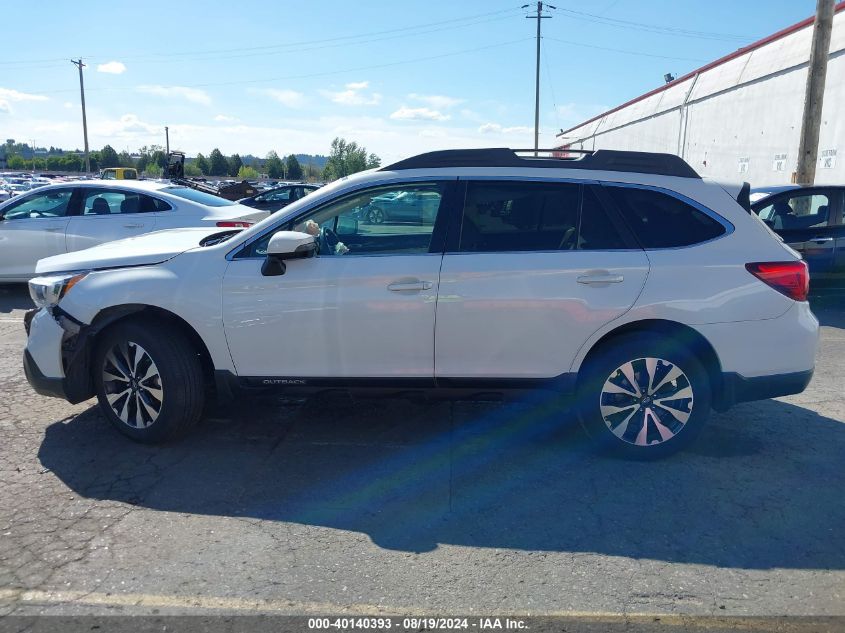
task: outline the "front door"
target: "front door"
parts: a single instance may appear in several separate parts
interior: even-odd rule
[[[36,263],[40,259],[66,252],[65,232],[72,212],[74,188],[48,190],[25,195],[5,208],[0,223],[0,279],[11,280],[23,280],[34,276]]]
[[[435,372],[438,384],[446,386],[469,379],[475,385],[501,378],[553,384],[556,378],[564,380],[579,349],[596,330],[629,309],[639,295],[650,267],[645,253],[634,245],[621,222],[608,214],[592,187],[571,182],[468,181],[458,240],[450,243],[443,261],[437,307]]]
[[[449,182],[423,182],[376,187],[351,194],[313,209],[279,226],[274,230],[299,230],[316,236],[320,252],[313,258],[286,261],[286,272],[279,276],[263,276],[261,270],[271,232],[234,255],[223,280],[223,314],[226,337],[238,375],[258,380],[259,384],[287,384],[288,379],[306,385],[310,379],[355,378],[414,382],[422,386],[433,382],[435,308],[444,236],[445,212],[437,212],[436,222],[366,224],[357,220],[375,196],[411,190],[428,192],[438,197],[444,209]]]

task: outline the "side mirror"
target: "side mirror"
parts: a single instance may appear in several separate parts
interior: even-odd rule
[[[283,275],[286,271],[284,260],[314,257],[317,247],[315,237],[307,233],[292,231],[278,231],[271,238],[268,244],[266,258],[262,266],[262,275],[267,276],[274,276]]]

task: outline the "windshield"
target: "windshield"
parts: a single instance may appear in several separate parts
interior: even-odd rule
[[[161,191],[177,197],[182,198],[208,206],[215,207],[234,206],[236,203],[217,196],[187,187],[179,186],[169,186],[161,189]]]

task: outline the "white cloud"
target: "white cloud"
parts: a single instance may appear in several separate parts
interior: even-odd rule
[[[138,116],[134,114],[124,114],[118,119],[106,119],[98,121],[92,126],[93,133],[108,138],[137,139],[143,139],[151,136],[158,137],[164,137],[164,131],[163,126],[151,124],[140,120]]]
[[[505,127],[497,123],[487,123],[482,125],[478,128],[478,132],[482,134],[523,134],[531,132],[532,128],[525,126],[519,126]]]
[[[12,89],[0,88],[0,111],[9,114],[13,114],[12,102],[18,102],[47,101],[48,97],[41,95],[25,93]]]
[[[146,85],[142,85],[135,88],[138,92],[169,98],[180,98],[195,103],[203,105],[210,105],[212,99],[205,91],[194,88],[178,86]]]
[[[64,108],[71,109],[75,107],[75,104],[71,103],[73,102],[65,101],[63,105]]]
[[[345,84],[345,90],[336,92],[325,90],[320,91],[321,94],[335,103],[354,106],[367,105],[378,105],[382,99],[382,94],[374,92],[367,94],[363,92],[369,85],[368,81],[354,82]]]
[[[214,121],[221,122],[236,122],[240,120],[235,117],[233,117],[222,114],[219,114],[214,117]]]
[[[410,108],[403,106],[389,116],[391,119],[402,120],[420,120],[443,121],[448,120],[450,116],[426,107],[416,108]]]
[[[464,102],[465,100],[442,95],[423,95],[415,93],[411,93],[408,97],[413,100],[419,101],[425,103],[435,109],[448,109]]]
[[[118,61],[111,61],[106,63],[97,65],[97,71],[103,73],[112,74],[116,74],[118,75],[124,73],[126,70],[126,66],[122,63]]]
[[[304,106],[305,102],[305,98],[303,94],[292,90],[282,89],[264,89],[260,90],[254,89],[251,92],[268,96],[285,106],[291,108],[300,108]]]

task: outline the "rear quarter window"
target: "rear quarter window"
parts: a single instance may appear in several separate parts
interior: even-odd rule
[[[725,227],[713,218],[689,204],[670,195],[654,190],[629,187],[606,186],[605,189],[611,197],[626,222],[642,246],[645,249],[683,247],[701,243],[717,238],[726,232]]]

